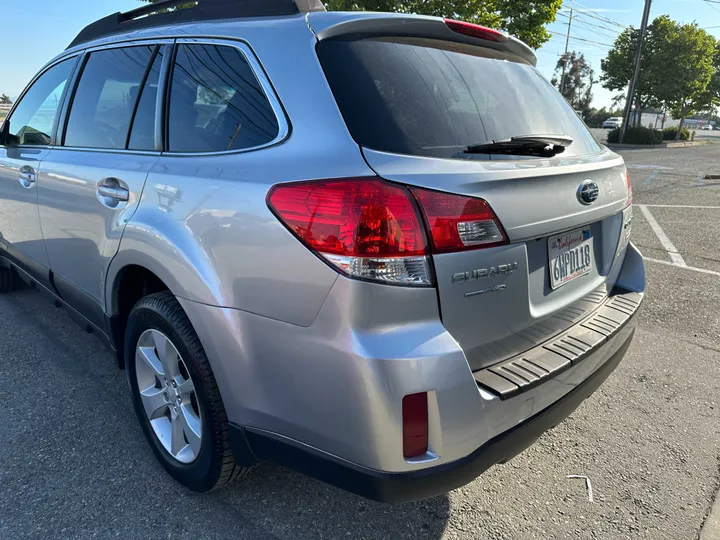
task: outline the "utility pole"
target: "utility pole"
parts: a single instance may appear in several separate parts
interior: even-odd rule
[[[573,10],[571,7],[569,15],[568,26],[566,38],[565,51],[563,57],[563,66],[561,80],[560,89],[560,93],[563,94],[565,85],[565,79],[566,69],[568,58],[568,51],[572,20],[573,16]]]
[[[624,120],[621,128],[620,143],[624,142],[624,138],[627,126],[629,122],[631,113],[640,71],[643,46],[647,29],[651,5],[651,0],[645,0],[645,4],[640,33],[640,37],[637,48],[634,66],[634,73],[629,86],[624,115]]]

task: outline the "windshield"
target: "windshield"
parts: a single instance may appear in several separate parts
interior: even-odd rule
[[[354,139],[362,146],[392,153],[459,159],[489,159],[488,154],[468,154],[463,151],[469,146],[519,136],[542,134],[566,134],[574,140],[561,157],[601,152],[600,146],[571,107],[557,91],[531,66],[514,57],[490,49],[422,38],[381,38],[345,41],[339,40],[320,41],[317,48],[319,58],[347,125]]]

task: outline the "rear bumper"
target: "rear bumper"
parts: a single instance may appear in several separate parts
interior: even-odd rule
[[[414,501],[438,495],[459,487],[471,481],[495,464],[508,461],[534,443],[544,432],[560,423],[603,383],[619,364],[631,342],[634,332],[634,321],[630,321],[614,338],[613,351],[602,365],[584,381],[562,398],[540,412],[488,441],[469,455],[447,464],[404,473],[388,473],[358,466],[276,435],[258,430],[231,426],[235,449],[243,460],[252,455],[259,459],[270,460],[364,497],[382,502],[395,503]]]
[[[435,289],[395,287],[372,284],[339,276],[312,325],[304,328],[234,309],[214,307],[180,298],[180,302],[201,339],[221,391],[229,422],[235,426],[233,441],[239,464],[250,464],[259,459],[271,459],[371,498],[400,501],[427,497],[467,482],[486,468],[520,451],[561,414],[553,412],[546,423],[528,420],[546,415],[580,387],[593,391],[586,382],[614,359],[619,360],[636,321],[633,315],[604,336],[596,336],[589,350],[545,377],[507,395],[475,379],[462,348],[441,323]],[[417,458],[403,459],[401,398],[415,392],[428,392],[429,426],[428,453]],[[617,288],[641,294],[644,289],[644,267],[640,253],[630,244],[612,269]],[[408,488],[377,487],[407,483]],[[522,426],[537,426],[522,428],[523,436],[513,434]]]

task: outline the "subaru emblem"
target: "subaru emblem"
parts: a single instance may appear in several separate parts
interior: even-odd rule
[[[599,195],[599,187],[597,183],[591,180],[586,180],[582,182],[577,191],[577,197],[580,203],[584,205],[589,205],[598,199]]]

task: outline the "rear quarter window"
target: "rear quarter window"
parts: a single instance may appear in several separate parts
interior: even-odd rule
[[[185,44],[179,46],[171,81],[169,116],[169,150],[175,152],[210,152],[249,149],[263,146],[271,142],[278,136],[279,128],[278,120],[256,76],[240,50],[230,46]]]
[[[573,142],[558,159],[572,155],[580,155],[600,152],[602,148],[565,100],[535,68],[513,57],[485,48],[420,38],[381,38],[356,40],[325,40],[316,45],[318,56],[342,114],[353,137],[360,145],[381,151],[422,156],[463,159],[488,159],[488,154],[464,154],[466,146],[522,135],[561,134],[572,136]]]

